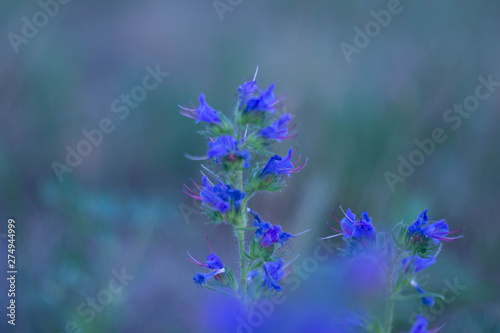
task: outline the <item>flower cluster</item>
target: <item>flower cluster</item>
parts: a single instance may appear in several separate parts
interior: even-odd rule
[[[384,263],[387,279],[387,294],[388,302],[385,332],[391,332],[394,300],[407,300],[420,299],[422,304],[426,306],[434,305],[435,297],[444,298],[440,294],[426,291],[422,288],[418,278],[418,273],[436,263],[438,255],[442,246],[442,241],[453,241],[463,236],[449,237],[448,235],[457,231],[450,232],[445,220],[435,221],[428,220],[427,209],[420,213],[416,221],[409,225],[402,223],[395,226],[392,233],[394,242],[380,242],[379,238],[384,239],[384,234],[377,235],[372,225],[371,219],[366,212],[362,212],[362,218],[358,220],[349,208],[341,221],[336,220],[340,225],[340,230],[329,227],[338,233],[322,239],[342,236],[348,244],[348,250],[341,249],[345,255],[352,258],[360,253],[369,251],[377,257],[381,263]],[[427,320],[420,314],[411,332],[435,332],[440,329],[426,330]],[[416,291],[408,293],[408,289]]]
[[[259,215],[248,208],[248,201],[257,193],[263,191],[277,191],[285,185],[285,179],[302,170],[307,165],[307,159],[303,159],[296,149],[290,148],[285,156],[281,156],[272,151],[274,144],[297,137],[291,115],[287,113],[280,113],[282,98],[276,98],[274,93],[275,87],[272,83],[266,90],[258,87],[255,75],[252,80],[243,83],[238,89],[238,98],[234,113],[234,118],[230,119],[209,105],[204,95],[200,95],[198,107],[181,107],[181,114],[203,124],[206,128],[200,132],[207,140],[206,155],[196,159],[207,160],[203,168],[201,185],[192,180],[193,186],[184,185],[184,191],[189,197],[200,201],[204,214],[214,223],[224,223],[232,226],[238,242],[240,271],[239,284],[234,277],[231,270],[223,265],[219,257],[212,252],[204,263],[189,255],[189,260],[198,265],[211,270],[206,273],[198,273],[193,277],[196,284],[226,293],[221,288],[233,288],[229,293],[240,297],[244,303],[250,303],[273,292],[282,291],[279,282],[286,274],[286,266],[281,248],[296,236],[283,231],[281,226],[262,221]],[[250,240],[245,243],[245,234],[249,231],[254,231]],[[253,227],[248,225],[249,213],[254,217]]]

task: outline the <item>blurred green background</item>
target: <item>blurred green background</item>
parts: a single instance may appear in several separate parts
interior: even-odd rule
[[[387,9],[389,1],[222,1],[227,11],[218,14],[212,1],[72,1],[47,8],[55,15],[37,15],[44,7],[35,1],[3,1],[0,5],[1,30],[0,77],[0,257],[6,258],[7,218],[17,220],[17,323],[14,331],[2,317],[0,332],[193,332],[237,332],[239,311],[234,301],[195,286],[191,278],[199,269],[185,259],[187,250],[200,259],[208,255],[205,234],[225,263],[236,269],[236,245],[229,226],[209,226],[193,202],[180,191],[190,177],[199,177],[199,162],[187,160],[183,154],[203,155],[207,147],[192,120],[180,116],[177,105],[196,103],[199,92],[205,94],[211,107],[229,114],[236,100],[237,87],[260,66],[258,81],[262,87],[275,82],[277,95],[286,95],[286,111],[295,115],[300,137],[279,146],[282,154],[293,143],[310,159],[306,170],[293,176],[281,193],[261,194],[250,203],[265,218],[293,233],[314,227],[313,231],[295,240],[294,251],[305,257],[312,255],[318,239],[331,234],[324,221],[334,222],[330,209],[343,205],[359,213],[367,209],[377,230],[387,230],[399,221],[411,222],[426,207],[434,220],[445,218],[452,229],[465,228],[462,239],[444,246],[437,265],[429,269],[426,289],[439,291],[455,280],[464,288],[456,298],[433,312],[430,327],[447,323],[442,332],[500,332],[499,278],[500,150],[499,112],[500,91],[494,91],[455,130],[442,118],[446,111],[475,93],[479,75],[500,82],[500,45],[496,31],[500,31],[500,5],[498,1],[401,1],[399,13],[347,61],[339,45],[343,42],[355,45],[355,27],[362,29],[375,18],[369,12]],[[285,300],[251,332],[342,332],[343,309],[369,304],[372,309],[383,306],[375,279],[357,272],[355,263],[333,254],[295,288],[284,287]],[[81,130],[94,130],[105,117],[116,127],[60,182],[51,165],[55,161],[65,163],[67,145],[74,149],[84,137]],[[417,147],[413,141],[428,139],[435,128],[442,128],[448,137],[406,179],[390,188],[383,173],[397,173],[400,155],[407,159]],[[157,67],[170,74],[122,119],[111,109],[112,102],[141,85],[149,67]],[[396,308],[395,332],[409,331],[412,314],[419,306],[418,301]],[[110,280],[123,269],[133,278],[117,293],[108,292]],[[91,309],[87,299],[112,295],[108,305]],[[7,283],[4,277],[0,281],[1,308],[7,307]],[[23,19],[40,23],[36,32],[24,27],[30,38],[23,39]]]

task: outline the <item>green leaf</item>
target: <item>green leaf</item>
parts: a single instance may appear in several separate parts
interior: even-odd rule
[[[231,294],[221,290],[219,290],[215,288],[208,285],[202,285],[202,287],[218,292],[227,296],[229,296],[233,297],[234,295]]]

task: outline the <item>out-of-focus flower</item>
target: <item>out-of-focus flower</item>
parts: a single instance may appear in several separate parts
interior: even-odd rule
[[[279,292],[283,289],[278,283],[285,275],[285,271],[283,268],[283,262],[280,258],[278,261],[274,261],[263,265],[264,271],[264,278],[263,287],[267,285],[267,289],[273,289]]]
[[[272,156],[267,163],[260,173],[259,177],[265,176],[270,174],[279,175],[286,175],[290,177],[290,174],[299,172],[305,167],[307,163],[307,158],[303,163],[299,165],[301,158],[300,153],[298,159],[294,162],[291,161],[295,155],[296,151],[294,152],[292,148],[290,148],[287,155],[284,157],[277,155]]]
[[[405,270],[405,272],[412,270],[414,274],[432,265],[437,261],[435,257],[433,258],[422,258],[418,255],[417,254],[415,255],[406,257],[402,259],[402,265]]]
[[[444,325],[438,328],[436,328],[429,330],[427,329],[428,321],[427,319],[420,314],[417,317],[416,321],[412,327],[409,333],[434,333],[439,331]]]
[[[275,97],[273,93],[274,88],[274,84],[271,84],[267,91],[259,91],[261,93],[248,99],[246,103],[246,107],[245,112],[252,111],[265,111],[274,112],[273,105],[277,103],[277,101],[275,101]]]
[[[200,104],[196,109],[192,109],[180,106],[178,106],[182,109],[181,114],[187,117],[197,120],[196,123],[202,121],[211,124],[215,123],[220,124],[221,122],[217,112],[207,104],[205,100],[205,96],[202,94],[199,96]]]
[[[224,159],[226,161],[233,163],[237,162],[239,160],[243,160],[244,168],[249,168],[250,153],[246,149],[240,150],[239,147],[239,142],[233,137],[229,135],[224,135],[217,138],[216,142],[209,143],[209,149],[207,153],[209,158],[215,158],[217,163]]]
[[[330,226],[331,229],[339,233],[322,239],[326,239],[336,237],[342,235],[344,239],[352,238],[361,240],[364,239],[373,240],[375,235],[374,229],[371,223],[371,219],[366,212],[362,212],[362,219],[356,221],[356,217],[349,208],[346,213],[344,218],[339,222],[342,230],[337,230]]]
[[[291,120],[290,114],[284,114],[270,126],[264,128],[258,133],[263,137],[267,139],[274,139],[278,141],[291,139],[297,137],[297,133],[295,132],[289,133],[287,126]]]
[[[434,304],[434,297],[429,296],[427,297],[422,297],[422,304],[429,306],[435,305]],[[427,292],[420,287],[416,281],[412,279],[410,283],[418,292],[422,294],[426,294]]]

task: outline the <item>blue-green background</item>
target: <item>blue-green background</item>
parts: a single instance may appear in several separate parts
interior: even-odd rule
[[[455,131],[442,119],[445,111],[474,93],[480,75],[500,81],[499,1],[401,1],[402,11],[348,63],[339,46],[342,41],[353,45],[354,29],[374,19],[369,12],[387,8],[388,1],[242,1],[219,17],[211,1],[70,1],[16,53],[8,39],[9,32],[20,34],[24,16],[31,20],[40,7],[35,1],[6,1],[0,5],[0,233],[0,259],[6,257],[7,218],[16,219],[17,297],[17,324],[14,331],[6,322],[7,290],[5,258],[0,276],[1,332],[64,332],[67,322],[75,321],[82,332],[236,332],[240,313],[234,300],[196,287],[191,278],[199,269],[185,259],[187,250],[202,260],[208,253],[205,235],[226,264],[236,270],[236,245],[230,227],[205,225],[206,218],[196,213],[184,218],[178,207],[193,207],[193,202],[181,192],[182,184],[199,175],[199,162],[186,159],[183,154],[203,155],[207,144],[195,133],[202,128],[179,114],[177,104],[188,105],[204,92],[213,108],[231,114],[238,86],[260,66],[258,81],[263,87],[275,82],[277,95],[286,95],[286,111],[295,115],[300,137],[279,147],[281,154],[293,143],[310,159],[305,171],[292,176],[283,192],[259,195],[250,203],[263,217],[293,233],[314,227],[313,231],[294,240],[294,253],[312,257],[318,238],[331,234],[324,221],[334,222],[330,209],[340,206],[370,213],[378,230],[387,230],[399,221],[412,222],[425,207],[434,219],[446,218],[452,229],[464,228],[462,240],[445,244],[437,264],[428,270],[427,290],[439,291],[456,278],[466,289],[443,309],[437,309],[430,327],[446,324],[442,332],[498,332],[500,328],[499,281],[500,151],[499,111],[500,91],[493,92]],[[284,287],[285,303],[278,305],[253,332],[343,332],[344,309],[377,311],[385,305],[376,267],[363,262],[352,262],[333,254],[295,288]],[[78,167],[59,182],[50,164],[55,161],[64,162],[66,145],[74,148],[83,137],[82,130],[96,128],[102,118],[110,118],[116,126]],[[428,138],[435,127],[444,128],[448,138],[408,177],[391,191],[383,176],[386,171],[397,172],[399,154],[406,158],[416,147],[413,141]],[[147,66],[157,66],[171,74],[121,121],[111,110],[111,103],[143,81]],[[107,286],[114,270],[124,269],[136,278],[88,323],[75,313],[78,306]],[[396,305],[395,332],[409,331],[411,314],[420,306],[418,301]]]

